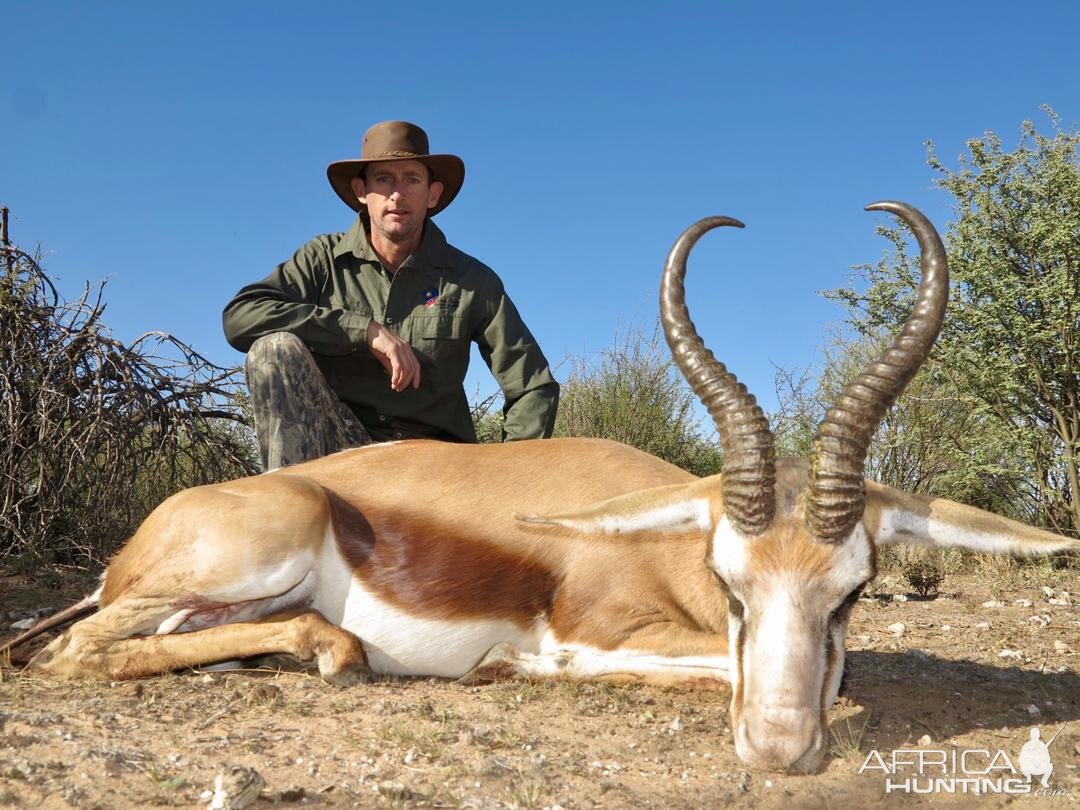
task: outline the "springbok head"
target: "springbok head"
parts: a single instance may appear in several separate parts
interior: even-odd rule
[[[881,419],[927,357],[943,322],[948,290],[947,258],[939,236],[924,215],[902,202],[878,202],[866,208],[895,213],[912,228],[921,249],[922,279],[916,305],[891,346],[843,391],[818,428],[809,460],[775,458],[769,422],[751,394],[705,347],[688,315],[683,282],[688,255],[696,241],[711,228],[743,225],[730,217],[708,217],[691,226],[674,245],[665,264],[660,294],[661,318],[674,360],[715,421],[724,453],[724,473],[687,485],[670,486],[615,498],[578,513],[544,517],[544,521],[594,533],[645,531],[703,531],[709,538],[707,560],[728,603],[732,725],[738,757],[751,766],[774,770],[812,771],[820,765],[827,743],[826,715],[840,688],[849,613],[866,583],[875,576],[876,545],[895,542],[964,547],[985,552],[1046,553],[1074,546],[1073,541],[949,501],[908,494],[863,480],[863,467],[869,444]]]
[[[812,770],[819,766],[827,741],[825,714],[839,692],[849,614],[864,585],[875,576],[875,544],[862,519],[867,508],[863,469],[870,441],[882,418],[927,357],[943,322],[948,294],[948,270],[945,250],[933,225],[913,207],[897,202],[878,202],[866,208],[897,213],[915,233],[922,255],[922,280],[916,305],[890,348],[847,386],[817,429],[809,462],[775,458],[769,422],[751,394],[705,347],[688,315],[683,282],[689,250],[706,231],[721,226],[743,227],[741,222],[725,217],[706,218],[689,228],[673,247],[664,270],[660,296],[662,322],[676,363],[715,420],[724,452],[724,470],[720,485],[722,511],[713,530],[710,563],[728,597],[732,684],[732,725],[739,757],[754,766]]]

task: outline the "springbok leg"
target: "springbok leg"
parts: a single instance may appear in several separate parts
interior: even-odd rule
[[[279,613],[249,621],[218,625],[201,630],[163,635],[122,637],[112,626],[111,608],[122,606],[118,603],[72,627],[31,661],[28,670],[61,677],[96,677],[119,680],[156,675],[179,669],[265,654],[288,653],[304,661],[316,661],[322,678],[336,685],[350,685],[364,680],[370,672],[360,640],[353,634],[331,623],[316,611],[293,611]]]
[[[690,655],[670,656],[622,649],[609,651],[580,646],[537,654],[523,653],[506,643],[497,645],[468,673],[460,679],[462,683],[473,684],[516,678],[565,678],[573,680],[600,680],[612,682],[641,682],[664,686],[682,686],[696,688],[721,688],[729,683],[727,655],[706,656]]]

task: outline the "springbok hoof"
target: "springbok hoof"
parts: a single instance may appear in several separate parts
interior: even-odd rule
[[[370,668],[365,665],[361,664],[356,666],[345,667],[329,673],[320,673],[323,680],[332,685],[339,687],[346,687],[369,683],[375,675]]]

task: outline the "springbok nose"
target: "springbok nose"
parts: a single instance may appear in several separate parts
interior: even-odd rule
[[[736,747],[738,756],[753,767],[775,771],[792,771],[806,773],[816,770],[820,766],[824,753],[824,738],[817,712],[805,709],[774,708],[751,714],[745,709],[736,734]]]

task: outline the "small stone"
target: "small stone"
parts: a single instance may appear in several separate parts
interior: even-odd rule
[[[1055,592],[1053,588],[1046,586],[1042,586],[1041,590],[1042,590],[1043,594],[1048,598],[1052,598],[1055,596]]]
[[[213,798],[207,810],[241,810],[256,801],[265,785],[265,781],[258,772],[251,768],[239,766],[218,773],[215,778]]]
[[[932,745],[933,741],[930,735],[924,734],[919,738],[918,742],[918,746],[922,747],[926,747]]]
[[[1053,598],[1048,600],[1048,603],[1055,606],[1068,606],[1072,603],[1066,598]]]
[[[898,637],[903,636],[906,630],[906,625],[900,621],[895,623],[891,624],[887,628],[889,632]]]
[[[1013,603],[1014,605],[1026,608],[1029,608],[1033,606],[1033,601],[1029,599],[1016,599]]]
[[[941,625],[941,629],[943,632],[947,632],[951,630],[951,625],[947,624]]]
[[[1068,645],[1064,642],[1059,640],[1055,640],[1053,644],[1055,652],[1065,652],[1069,649]]]
[[[380,782],[376,787],[376,791],[382,796],[396,802],[403,802],[413,797],[413,792],[405,784],[388,781]]]
[[[35,619],[30,618],[14,622],[10,625],[10,629],[20,631],[29,630],[37,623]]]
[[[976,631],[987,631],[991,629],[991,624],[987,622],[980,622],[973,626]]]
[[[684,726],[679,716],[676,716],[671,722],[668,727],[672,733],[677,733],[683,730]]]
[[[1031,716],[1037,716],[1041,715],[1040,709],[1034,704],[1029,704],[1026,708],[1027,713]]]
[[[1047,627],[1051,622],[1051,618],[1049,614],[1036,614],[1027,619],[1028,622],[1037,624],[1043,627]]]
[[[1004,649],[999,653],[999,657],[1005,659],[1022,660],[1025,654],[1021,651],[1009,649]]]
[[[982,603],[981,607],[985,609],[994,609],[1004,607],[1004,602],[997,600],[992,600]]]
[[[907,602],[909,597],[905,594],[894,594],[892,598],[894,602]]]

